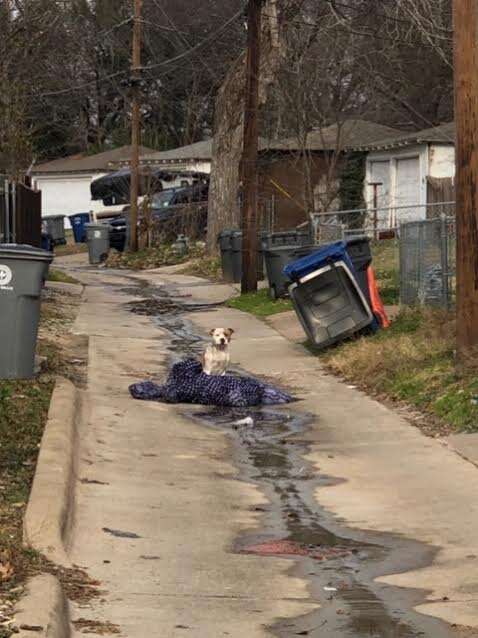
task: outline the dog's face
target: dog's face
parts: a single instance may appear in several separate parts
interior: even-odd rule
[[[212,338],[213,344],[219,346],[225,346],[229,344],[231,340],[234,330],[232,329],[216,328],[211,330],[209,334]]]

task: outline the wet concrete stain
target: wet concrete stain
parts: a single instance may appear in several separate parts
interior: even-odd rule
[[[84,484],[93,485],[108,486],[109,484],[108,482],[104,482],[99,480],[86,478],[80,478],[80,483]]]
[[[310,599],[318,604],[317,610],[301,617],[281,621],[269,629],[278,637],[302,636],[336,638],[415,638],[421,636],[433,638],[450,638],[455,634],[445,622],[414,612],[413,607],[425,601],[427,592],[388,586],[374,582],[378,576],[408,571],[429,565],[436,552],[435,548],[389,534],[348,529],[320,508],[314,493],[318,487],[342,482],[339,478],[321,475],[305,459],[316,439],[317,429],[311,430],[316,417],[285,408],[208,408],[193,406],[182,411],[186,416],[208,426],[228,433],[234,463],[241,470],[238,479],[258,486],[269,502],[268,506],[252,508],[260,514],[260,530],[255,529],[237,539],[233,551],[287,558],[291,560],[290,574],[304,578],[309,583]],[[178,296],[162,287],[151,287],[142,283],[123,292],[149,298],[150,303],[134,302],[129,304],[131,311],[150,314],[161,328],[168,330],[173,337],[168,348],[173,359],[200,353],[204,346],[204,338],[195,333],[193,325],[184,318],[184,313],[209,309],[215,306],[200,304],[183,304]]]
[[[138,534],[131,532],[113,529],[105,527],[104,526],[103,531],[103,532],[119,538],[134,539],[138,539],[142,538]]]

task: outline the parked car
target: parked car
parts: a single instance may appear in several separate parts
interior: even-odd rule
[[[170,188],[153,194],[150,200],[150,220],[154,235],[161,234],[165,240],[173,241],[178,234],[193,232],[198,235],[203,235],[206,229],[207,221],[208,184],[201,183],[193,186]],[[122,252],[126,248],[127,220],[130,211],[129,207],[124,210],[125,214],[110,222],[111,227],[110,240],[110,246]],[[148,222],[145,210],[145,204],[142,205],[138,225],[139,229]]]

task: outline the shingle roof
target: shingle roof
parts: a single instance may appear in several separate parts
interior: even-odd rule
[[[320,129],[315,130],[309,133],[307,139],[307,150],[312,151],[344,149],[356,147],[386,138],[386,137],[397,136],[403,132],[396,129],[369,121],[359,119],[347,120],[341,125],[336,124]],[[291,137],[283,140],[262,141],[261,146],[261,150],[284,151],[296,151],[301,149],[296,139]]]
[[[106,171],[111,169],[110,162],[116,162],[121,159],[129,159],[131,155],[131,146],[125,146],[93,155],[76,155],[58,159],[38,165],[32,171],[33,175],[41,174],[64,173],[93,173]],[[140,147],[140,154],[154,153],[154,150],[147,147]]]
[[[147,153],[141,155],[141,161],[146,162],[173,162],[177,160],[210,160],[212,157],[212,139],[210,139],[166,151],[159,151]]]
[[[358,147],[362,150],[374,150],[391,148],[399,146],[407,146],[416,144],[431,143],[442,143],[455,144],[455,125],[453,121],[445,124],[415,132],[392,136],[387,137],[374,143],[371,142]]]

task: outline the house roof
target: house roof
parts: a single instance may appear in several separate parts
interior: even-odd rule
[[[213,140],[209,139],[173,149],[165,151],[160,151],[145,153],[141,155],[141,161],[144,163],[170,163],[178,161],[195,160],[211,160],[212,156],[212,148]]]
[[[403,132],[374,122],[358,119],[351,119],[340,125],[336,124],[320,129],[312,130],[307,137],[307,151],[323,151],[359,147],[388,137],[397,136]],[[282,140],[261,141],[260,150],[283,151],[298,151],[300,147],[295,136]]]
[[[110,170],[110,164],[124,158],[128,160],[131,156],[131,146],[125,146],[93,155],[88,155],[80,154],[58,159],[38,165],[32,170],[32,175],[63,173],[93,173],[102,172]],[[154,153],[153,149],[146,147],[140,147],[140,154]]]
[[[399,147],[427,143],[442,143],[455,144],[455,125],[453,121],[445,124],[415,132],[386,137],[376,142],[371,142],[357,147],[357,150],[375,150]]]

